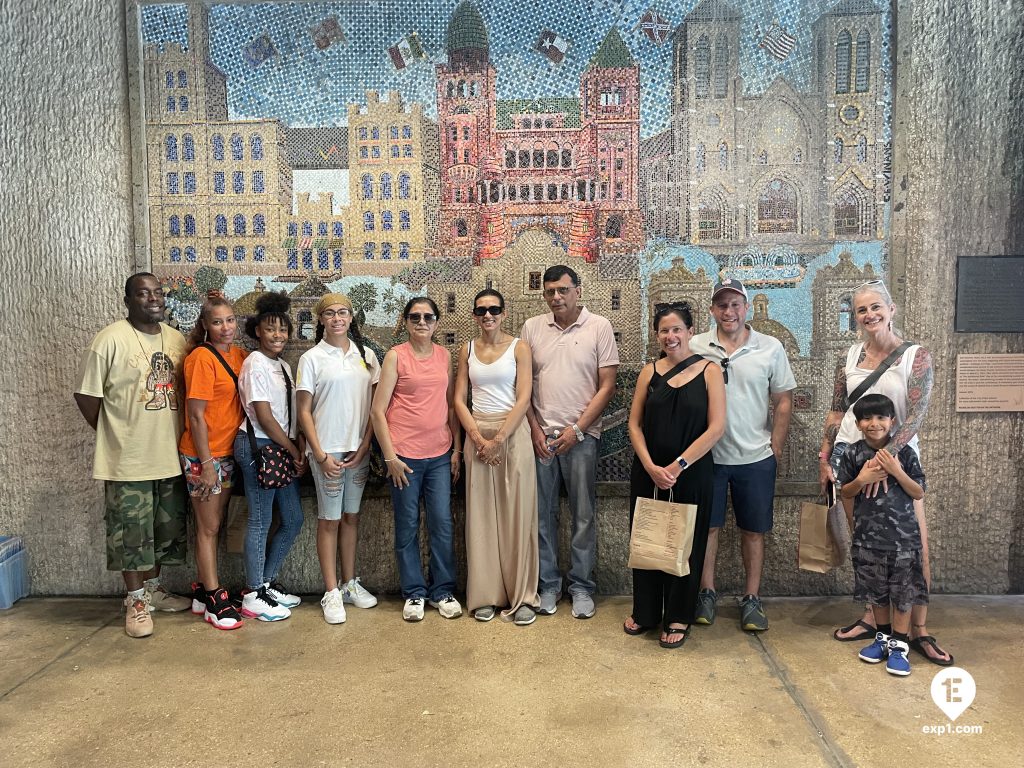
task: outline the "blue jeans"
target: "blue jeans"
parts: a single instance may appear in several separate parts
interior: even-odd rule
[[[394,511],[395,533],[395,549],[403,598],[428,598],[436,601],[453,593],[456,585],[456,569],[453,547],[453,524],[450,507],[451,482],[450,451],[438,457],[426,459],[399,458],[414,471],[406,476],[410,484],[402,489],[390,486]],[[423,496],[430,549],[429,574],[429,586],[423,576],[419,540],[419,500]]]
[[[251,448],[247,434],[239,431],[234,442],[234,457],[242,475],[249,512],[244,558],[246,585],[250,589],[258,589],[262,584],[275,580],[284,559],[301,529],[303,518],[297,480],[282,489],[264,489],[259,486]],[[268,536],[272,520],[272,506],[277,499],[281,523],[268,547]],[[272,440],[265,438],[256,438],[257,448],[272,444]]]
[[[596,494],[596,474],[599,440],[587,434],[584,440],[564,455],[555,457],[548,466],[536,461],[538,484],[539,593],[560,593],[562,581],[558,563],[559,494],[562,481],[566,484],[570,509],[572,513],[571,560],[568,576],[568,593],[593,594],[596,588],[592,575],[596,562],[597,547]]]

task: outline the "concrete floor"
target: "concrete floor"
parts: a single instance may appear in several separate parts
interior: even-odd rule
[[[575,621],[563,601],[557,614],[522,629],[500,621],[443,620],[433,611],[417,626],[400,621],[401,602],[391,598],[369,612],[351,608],[346,625],[326,626],[314,597],[278,625],[250,621],[236,632],[218,632],[189,614],[159,614],[154,637],[136,641],[125,636],[116,601],[109,599],[26,599],[0,615],[0,765],[21,766],[345,765],[350,766],[891,766],[1018,766],[1024,764],[1024,641],[1024,597],[936,596],[930,626],[977,681],[977,697],[955,726],[982,726],[982,734],[924,735],[922,726],[949,723],[929,695],[936,668],[913,653],[914,674],[902,680],[857,660],[858,644],[831,641],[829,631],[855,613],[848,599],[767,599],[771,631],[752,637],[737,629],[738,609],[728,598],[714,627],[697,629],[682,650],[660,650],[655,635],[628,637],[619,628],[631,605],[627,597],[602,598],[595,619]]]

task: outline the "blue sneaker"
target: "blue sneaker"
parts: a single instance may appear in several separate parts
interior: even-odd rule
[[[889,650],[890,636],[881,632],[877,632],[873,643],[860,651],[859,658],[867,663],[876,664],[886,660]]]
[[[894,639],[889,639],[887,648],[888,656],[886,664],[886,669],[889,674],[900,676],[908,676],[911,672],[911,666],[907,656],[909,651],[909,647],[907,643]]]

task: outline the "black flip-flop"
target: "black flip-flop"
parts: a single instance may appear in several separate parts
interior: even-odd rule
[[[667,635],[679,634],[683,636],[679,640],[672,642],[667,641],[659,638],[659,644],[662,648],[671,649],[681,647],[685,642],[691,628],[674,628],[670,627],[665,629],[664,632]]]
[[[952,666],[954,662],[953,656],[944,651],[938,644],[935,638],[929,635],[924,635],[909,640],[909,646],[932,663],[944,667]],[[943,659],[938,657],[934,657],[928,654],[924,647],[926,645],[930,646],[935,653],[947,653],[949,659]]]
[[[853,624],[837,629],[833,633],[833,638],[838,641],[845,642],[863,641],[875,638],[877,632],[876,628],[859,619]],[[840,637],[838,633],[847,633],[857,628],[860,627],[865,631],[852,636]]]
[[[640,636],[654,627],[639,625],[633,618],[633,622],[637,625],[635,629],[630,628],[624,622],[623,627],[623,631],[627,634],[633,636]]]

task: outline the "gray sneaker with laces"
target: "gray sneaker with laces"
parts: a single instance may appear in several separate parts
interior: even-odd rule
[[[741,613],[740,623],[743,630],[753,632],[764,631],[768,629],[768,621],[759,597],[755,595],[750,594],[743,597],[740,603]]]
[[[536,613],[533,608],[527,605],[521,605],[514,614],[513,623],[519,626],[525,626],[533,623],[536,618]]]
[[[708,626],[714,624],[717,612],[717,594],[713,589],[701,588],[698,594],[695,615],[695,623]]]

